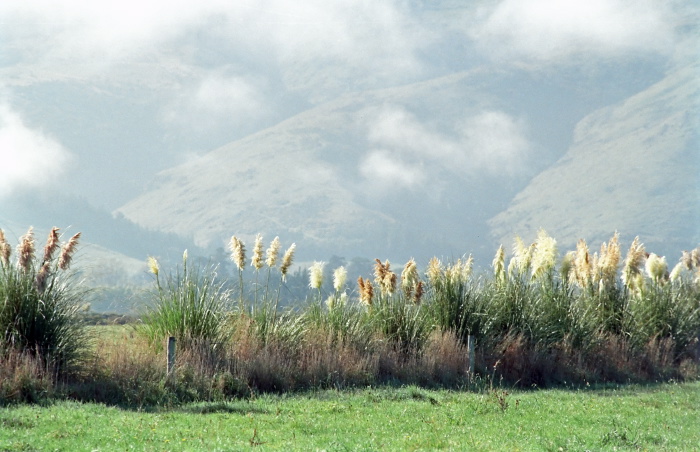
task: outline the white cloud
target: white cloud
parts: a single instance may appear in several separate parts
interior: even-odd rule
[[[370,148],[359,168],[364,178],[398,183],[406,187],[414,187],[436,177],[438,171],[446,171],[461,177],[470,177],[476,174],[504,175],[516,175],[527,171],[532,147],[527,138],[526,127],[522,122],[501,111],[488,110],[466,117],[455,123],[452,132],[446,133],[432,130],[430,126],[422,123],[411,113],[400,107],[390,107],[370,116],[368,135]]]
[[[594,0],[567,2],[559,0],[503,0],[492,9],[481,11],[481,17],[470,33],[484,51],[497,58],[548,61],[567,60],[585,55],[600,57],[623,56],[632,53],[656,53],[667,54],[672,52],[674,39],[672,23],[672,13],[667,3],[651,0]]]
[[[6,105],[0,105],[0,198],[9,195],[17,188],[32,188],[48,186],[60,177],[70,159],[71,155],[61,144],[39,131],[28,128],[23,122],[19,115],[14,112]]]
[[[75,66],[75,62],[89,66],[99,73],[106,74],[112,65],[152,57],[154,50],[162,51],[179,38],[186,36],[195,49],[200,42],[210,44],[218,37],[220,46],[254,54],[256,59],[273,60],[279,64],[330,59],[335,63],[372,70],[393,66],[392,71],[415,69],[418,63],[413,54],[416,47],[423,44],[416,31],[417,26],[394,1],[374,3],[361,0],[330,2],[322,0],[303,0],[292,2],[284,0],[241,1],[209,0],[158,0],[142,1],[106,0],[102,1],[82,0],[28,0],[12,2],[0,2],[0,18],[5,36],[19,51],[22,61],[49,66],[60,66],[64,70],[85,70],[85,66]],[[184,56],[170,53],[170,57],[180,58]]]
[[[375,185],[384,186],[400,186],[406,188],[414,188],[421,185],[425,182],[425,175],[419,167],[407,163],[403,161],[397,156],[385,150],[373,150],[365,158],[360,168],[360,174]]]
[[[163,118],[166,122],[185,126],[191,129],[202,131],[207,131],[225,125],[229,127],[265,116],[265,99],[262,90],[257,87],[254,82],[235,75],[229,76],[224,74],[220,71],[213,71],[203,75],[199,81],[191,86],[183,88],[174,101],[164,108]]]
[[[461,146],[467,150],[466,156],[466,162],[470,167],[486,171],[492,174],[517,174],[526,170],[526,164],[532,147],[526,137],[526,128],[523,123],[500,111],[485,111],[479,114],[465,119],[459,130]]]

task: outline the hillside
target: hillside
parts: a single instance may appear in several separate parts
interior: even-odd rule
[[[326,259],[332,255],[426,260],[433,255],[455,258],[471,252],[483,266],[488,264],[499,241],[509,245],[516,234],[532,238],[539,227],[545,227],[565,245],[583,236],[594,242],[607,239],[616,229],[625,234],[640,234],[647,243],[689,248],[688,239],[697,231],[697,191],[682,186],[697,179],[697,93],[692,68],[686,68],[655,84],[643,84],[637,76],[626,90],[641,86],[631,97],[621,97],[623,77],[612,78],[604,87],[586,91],[585,86],[601,86],[599,78],[577,79],[582,84],[574,90],[568,77],[544,80],[526,72],[508,74],[482,69],[388,89],[349,94],[306,111],[265,130],[223,146],[196,159],[159,173],[148,190],[116,211],[143,227],[193,238],[200,247],[221,248],[234,233],[250,243],[259,231],[268,241],[278,234],[285,246],[296,241],[303,259]],[[562,102],[568,98],[575,107],[562,111]],[[560,103],[541,102],[559,96]]]
[[[509,246],[515,233],[527,240],[534,238],[538,228],[542,227],[559,240],[561,248],[571,249],[579,238],[584,238],[594,247],[607,240],[617,229],[627,244],[638,234],[649,250],[669,256],[669,262],[674,262],[681,250],[695,247],[700,241],[700,66],[692,65],[673,72],[656,84],[622,102],[593,112],[577,124],[572,145],[564,156],[549,168],[539,174],[517,195],[506,209],[491,219],[492,237]]]
[[[154,179],[150,190],[118,209],[119,213],[144,227],[191,236],[199,246],[221,246],[234,233],[249,241],[260,231],[268,241],[278,234],[285,245],[296,241],[300,254],[308,258],[325,259],[333,254],[407,259],[411,256],[426,257],[435,253],[464,253],[486,233],[485,220],[498,211],[526,180],[527,174],[515,173],[511,183],[501,184],[500,189],[484,192],[485,181],[495,179],[491,171],[484,171],[458,154],[468,152],[460,147],[459,120],[445,124],[432,119],[442,114],[452,118],[469,118],[486,110],[502,111],[503,105],[490,93],[495,83],[504,83],[493,74],[465,73],[402,87],[347,95],[295,116],[273,127],[221,147],[193,161],[162,172]],[[433,146],[444,145],[462,161],[453,162],[450,155],[441,155]],[[430,130],[410,130],[418,119],[433,123]],[[450,194],[454,190],[480,195],[457,199]]]

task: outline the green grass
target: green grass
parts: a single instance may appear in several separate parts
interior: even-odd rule
[[[286,395],[266,395],[250,400],[186,405],[174,410],[148,412],[123,410],[102,405],[59,402],[48,406],[26,405],[0,409],[0,450],[243,450],[251,447],[266,450],[550,450],[700,450],[700,382],[651,386],[632,386],[590,390],[545,390],[505,392],[501,389],[481,392],[430,391],[414,387],[369,389],[342,392],[325,391]]]

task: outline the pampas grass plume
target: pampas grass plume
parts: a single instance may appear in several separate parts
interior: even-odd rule
[[[44,254],[42,262],[42,265],[53,260],[53,256],[59,245],[59,238],[58,234],[59,228],[54,227],[50,232],[45,245],[44,250]]]
[[[281,266],[280,267],[280,273],[281,271],[283,281],[286,281],[286,276],[290,267],[291,267],[293,260],[296,246],[294,242],[286,251],[283,257]]]
[[[12,249],[11,245],[7,241],[4,232],[1,228],[0,230],[0,263],[5,266],[9,266],[9,263]]]
[[[375,282],[380,288],[382,295],[390,295],[395,292],[397,281],[397,276],[390,268],[390,263],[387,259],[383,265],[379,259],[375,259]]]
[[[679,280],[683,270],[685,266],[684,262],[681,261],[676,264],[670,273],[669,278],[671,282],[674,282]]]
[[[629,249],[624,262],[624,266],[622,276],[622,281],[629,290],[634,290],[639,288],[641,273],[641,267],[646,257],[644,246],[640,241],[638,235],[633,241]]]
[[[59,267],[61,270],[65,270],[69,267],[72,260],[73,255],[77,250],[77,246],[81,235],[80,231],[70,238],[68,242],[63,245],[59,259]]]
[[[573,268],[574,272],[574,279],[580,288],[587,288],[591,283],[591,274],[592,272],[591,259],[586,241],[584,239],[580,239],[577,243]]]
[[[373,303],[373,298],[374,292],[373,287],[370,281],[366,280],[361,277],[359,277],[357,281],[360,295],[360,301],[367,306],[371,307]]]
[[[534,252],[532,256],[532,280],[538,279],[546,275],[555,267],[557,256],[557,251],[556,240],[548,235],[544,229],[540,229],[535,243]]]
[[[574,268],[574,262],[576,255],[576,251],[568,251],[564,256],[561,263],[560,272],[561,280],[568,284],[571,280],[576,278],[572,278],[572,272]]]
[[[492,262],[492,266],[494,273],[495,280],[503,284],[506,280],[505,267],[505,250],[502,244],[498,249]]]
[[[508,266],[508,273],[512,274],[516,273],[522,274],[526,274],[530,267],[535,247],[534,243],[530,246],[526,246],[522,239],[517,235],[514,240],[513,249],[512,248],[513,255]]]
[[[28,272],[33,263],[35,250],[33,227],[30,227],[26,234],[21,238],[17,253],[18,255],[18,268]]]
[[[404,265],[401,275],[401,286],[404,293],[407,297],[409,297],[419,280],[419,276],[416,261],[412,258]]]
[[[621,258],[621,254],[619,242],[619,233],[615,232],[609,243],[603,243],[601,246],[600,255],[596,265],[595,273],[600,280],[600,283],[606,287],[612,287],[614,284],[617,277],[618,268]]]
[[[147,261],[149,269],[149,271],[157,277],[159,274],[159,264],[156,258],[149,256]]]
[[[424,293],[424,285],[422,281],[418,281],[416,285],[414,296],[414,303],[416,304],[420,304],[422,297]]]
[[[234,235],[231,239],[230,244],[231,256],[231,260],[237,265],[238,269],[242,271],[245,266],[246,256],[245,244],[237,237]]]
[[[320,290],[323,284],[323,270],[326,263],[319,261],[315,261],[309,269],[309,287]]]
[[[271,243],[269,247],[266,252],[266,263],[269,268],[272,268],[276,266],[278,260],[280,248],[280,241],[278,236],[276,236]]]
[[[251,261],[251,265],[258,271],[262,268],[264,264],[263,257],[263,239],[261,234],[257,234],[254,244],[253,252],[253,256]]]
[[[658,284],[665,282],[667,275],[668,266],[667,265],[666,258],[663,256],[659,256],[654,253],[651,253],[646,260],[645,266],[645,270],[648,277]]]
[[[340,266],[334,270],[333,277],[333,281],[334,291],[338,292],[342,291],[345,285],[347,278],[347,270],[344,266]]]
[[[442,265],[440,261],[437,257],[434,257],[429,261],[426,273],[428,280],[432,286],[435,286],[438,281],[442,275]]]

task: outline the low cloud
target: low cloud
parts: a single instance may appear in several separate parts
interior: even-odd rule
[[[475,22],[470,34],[483,51],[496,58],[546,62],[569,61],[573,58],[590,57],[617,57],[632,54],[670,54],[673,50],[674,36],[672,11],[667,3],[650,0],[591,0],[583,2],[563,2],[559,0],[503,0],[491,9],[482,9]]]
[[[527,163],[530,155],[531,146],[526,136],[526,127],[523,121],[514,118],[500,111],[485,111],[462,121],[459,128],[460,145],[466,149],[464,165],[473,170],[484,170],[491,174],[516,174],[528,171]]]
[[[426,177],[424,173],[418,165],[412,165],[406,162],[402,161],[390,152],[383,150],[372,150],[365,158],[360,168],[360,174],[374,185],[385,186],[398,186],[404,188],[415,188],[424,184]]]
[[[292,2],[284,0],[241,1],[203,0],[195,2],[187,0],[157,0],[138,3],[110,0],[96,2],[89,0],[67,0],[59,2],[44,0],[28,0],[21,2],[0,2],[0,19],[9,49],[19,49],[16,57],[25,63],[65,72],[109,74],[114,65],[148,61],[164,56],[163,65],[198,65],[196,55],[202,45],[209,51],[214,46],[219,58],[234,55],[244,55],[243,60],[284,65],[308,62],[329,61],[352,70],[370,72],[374,75],[390,66],[392,72],[418,70],[419,64],[414,52],[425,43],[417,31],[420,27],[401,3],[390,0],[386,2],[303,0]]]
[[[456,122],[449,133],[439,131],[419,121],[417,117],[401,107],[390,107],[375,115],[369,126],[368,137],[370,148],[360,165],[360,173],[366,178],[376,182],[394,183],[407,188],[416,188],[435,178],[442,172],[451,173],[459,177],[470,178],[476,174],[489,175],[517,175],[527,172],[532,147],[528,140],[524,123],[501,111],[489,110],[468,116]]]
[[[26,126],[19,115],[6,105],[0,105],[0,198],[8,196],[17,189],[46,187],[59,180],[71,158],[71,154],[59,143],[40,131],[34,130]]]
[[[184,88],[177,98],[164,108],[163,117],[165,122],[184,126],[192,130],[206,132],[224,125],[231,127],[262,117],[265,113],[265,101],[264,94],[255,83],[243,77],[232,75],[227,75],[219,71],[215,71],[204,74],[198,82],[189,87]]]

